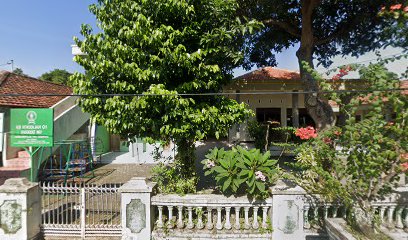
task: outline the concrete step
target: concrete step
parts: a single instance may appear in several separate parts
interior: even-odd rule
[[[30,156],[28,152],[24,151],[19,151],[18,154],[18,158],[29,158]]]
[[[30,166],[30,158],[14,158],[12,159],[8,159],[3,162],[3,166],[6,167],[22,167],[29,168]]]
[[[10,178],[17,178],[21,177],[21,173],[29,169],[30,168],[24,167],[0,167],[0,185],[2,185],[5,181],[6,180]]]

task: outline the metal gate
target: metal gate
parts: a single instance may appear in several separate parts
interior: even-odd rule
[[[121,198],[118,190],[121,184],[108,184],[99,186],[95,185],[89,185],[53,183],[41,183],[42,195],[42,223],[41,228],[44,236],[70,236],[83,238],[88,237],[113,236],[121,236]]]

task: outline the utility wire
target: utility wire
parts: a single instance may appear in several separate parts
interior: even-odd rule
[[[392,54],[375,58],[361,61],[352,62],[339,65],[334,66],[330,66],[329,68],[320,67],[315,69],[316,70],[334,70],[340,67],[348,65],[363,63],[368,62],[381,60],[381,59],[385,60],[390,59],[393,57],[406,56],[408,57],[408,53],[400,52],[401,53]]]
[[[74,97],[117,97],[115,96],[124,97],[133,97],[156,96],[214,96],[237,95],[273,95],[296,94],[318,94],[341,93],[364,93],[383,92],[387,92],[408,91],[408,88],[393,88],[391,89],[384,89],[362,90],[345,90],[323,91],[279,91],[257,92],[230,92],[208,93],[181,93],[171,94],[173,93],[165,94],[110,94],[22,94],[18,93],[0,94],[0,97],[69,97],[67,96]]]

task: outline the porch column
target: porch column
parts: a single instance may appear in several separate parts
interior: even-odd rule
[[[286,127],[287,125],[287,110],[285,106],[282,106],[281,109],[281,121],[280,119],[281,125],[282,127]]]
[[[299,94],[295,93],[293,93],[292,96],[292,123],[293,127],[299,127],[299,111],[298,107],[299,101]],[[297,90],[292,90],[295,92],[297,92]]]

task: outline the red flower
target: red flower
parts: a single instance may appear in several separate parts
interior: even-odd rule
[[[331,79],[336,81],[340,79],[340,76],[339,75],[335,75],[332,77],[333,78]]]
[[[405,160],[408,160],[408,153],[404,153],[400,155],[401,158]]]
[[[407,171],[408,169],[408,162],[406,162],[401,164],[400,165],[400,166],[403,172]]]
[[[396,10],[401,9],[402,5],[403,4],[396,4],[391,6],[390,5],[390,10]]]
[[[295,135],[299,137],[301,138],[299,139],[305,140],[313,138],[316,138],[317,136],[316,130],[311,126],[309,126],[305,128],[300,128],[296,130]]]
[[[323,142],[327,144],[331,144],[332,142],[332,141],[329,137],[325,137],[324,139],[323,137]]]
[[[334,134],[337,136],[340,136],[341,134],[341,132],[336,130],[335,132],[334,130]]]
[[[404,7],[403,11],[406,12],[408,12],[408,6]]]

